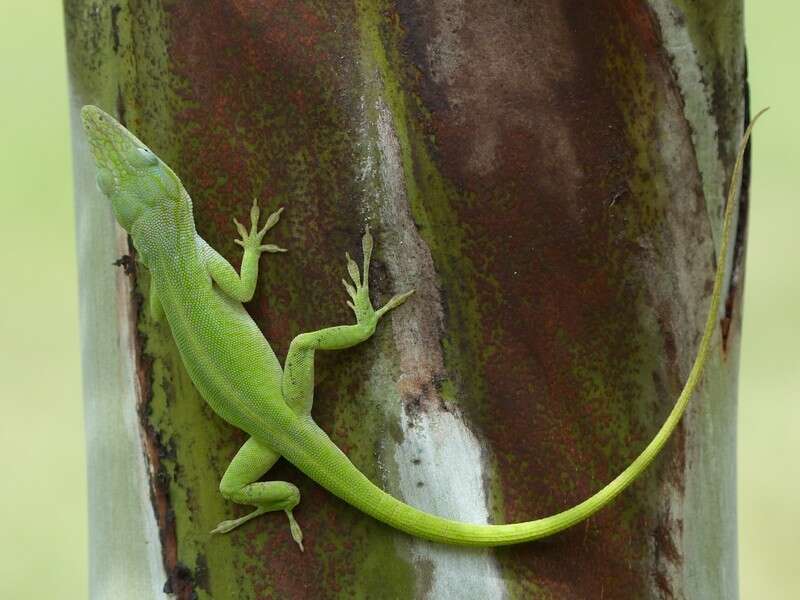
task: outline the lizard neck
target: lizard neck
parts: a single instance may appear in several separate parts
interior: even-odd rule
[[[131,228],[130,233],[135,247],[145,265],[151,272],[171,277],[181,276],[181,280],[185,283],[185,276],[201,268],[200,256],[197,246],[197,235],[193,218],[191,201],[185,190],[181,190],[182,196],[179,201],[167,200],[159,203],[157,208],[137,221]]]
[[[195,284],[204,281],[208,278],[197,243],[197,235],[192,227],[191,231],[181,232],[169,241],[169,245],[152,254],[144,261],[151,274],[158,282],[159,286],[168,286],[189,291]]]

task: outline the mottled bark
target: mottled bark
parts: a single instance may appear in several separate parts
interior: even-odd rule
[[[208,536],[215,523],[243,511],[218,495],[217,482],[244,436],[211,413],[191,386],[166,328],[139,309],[149,283],[144,269],[119,269],[111,263],[132,252],[97,191],[82,131],[74,128],[85,389],[89,443],[92,591],[95,598],[153,597],[163,589],[183,598],[736,598],[735,397],[740,321],[743,221],[733,257],[716,257],[725,183],[747,114],[741,2],[737,0],[619,2],[412,0],[65,1],[73,114],[86,102],[113,112],[177,171],[193,198],[199,233],[236,265],[240,256],[230,218],[244,218],[254,195],[266,210],[287,206],[272,240],[291,252],[263,258],[259,288],[248,309],[282,358],[294,334],[351,319],[340,284],[346,250],[353,252],[367,223],[377,238],[374,295],[379,301],[413,286],[419,293],[382,323],[375,337],[360,347],[319,357],[314,417],[359,468],[382,487],[417,507],[473,522],[519,522],[557,512],[592,494],[628,464],[657,430],[683,384],[700,336],[717,259],[730,261],[730,285],[712,365],[677,434],[639,482],[589,522],[546,541],[491,552],[431,545],[394,532],[344,504],[282,462],[267,477],[297,482],[303,496],[296,515],[305,532],[306,553],[297,552],[283,517],[265,516],[226,536]]]

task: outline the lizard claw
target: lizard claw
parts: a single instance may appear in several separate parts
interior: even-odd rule
[[[287,252],[287,249],[271,244],[265,244],[267,245],[262,245],[258,248],[262,252],[277,253]]]
[[[415,293],[415,290],[411,290],[401,294],[398,294],[393,297],[381,308],[375,313],[379,318],[389,311],[399,306],[405,302],[409,297]]]
[[[292,510],[286,508],[285,512],[289,520],[290,530],[292,537],[299,547],[301,552],[304,552],[303,539],[303,535],[298,523],[295,519],[293,515]]]
[[[236,527],[236,520],[226,520],[219,523],[214,529],[210,531],[210,534],[223,534],[229,532]]]

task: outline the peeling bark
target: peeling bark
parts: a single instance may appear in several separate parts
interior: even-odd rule
[[[622,2],[417,0],[119,1],[64,0],[73,112],[85,389],[90,462],[92,597],[265,598],[391,597],[396,598],[736,598],[735,411],[746,201],[733,257],[716,257],[725,185],[747,113],[741,2],[732,0]],[[267,476],[297,483],[303,500],[295,513],[305,532],[306,553],[298,554],[283,519],[263,517],[226,536],[209,537],[213,525],[244,510],[221,499],[217,481],[244,438],[207,409],[189,381],[167,330],[140,309],[150,283],[143,268],[126,275],[111,263],[131,252],[95,186],[76,111],[87,102],[113,112],[177,171],[193,198],[198,232],[236,265],[240,259],[230,218],[244,216],[254,195],[266,210],[287,206],[273,241],[291,252],[264,258],[256,297],[247,307],[282,358],[293,335],[350,319],[340,285],[345,250],[355,251],[366,223],[377,236],[374,293],[378,301],[413,286],[418,294],[383,322],[374,338],[359,348],[319,356],[314,418],[375,483],[422,509],[473,522],[509,522],[543,517],[585,499],[621,471],[656,432],[684,382],[699,340],[717,260],[730,265],[730,286],[717,353],[678,433],[642,479],[609,507],[579,527],[537,544],[479,551],[442,547],[398,534],[353,510],[281,461]]]

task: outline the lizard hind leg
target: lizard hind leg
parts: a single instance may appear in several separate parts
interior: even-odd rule
[[[257,480],[274,465],[280,455],[259,440],[251,437],[240,449],[228,467],[220,483],[220,492],[227,499],[240,504],[254,506],[255,510],[237,519],[223,521],[210,533],[227,533],[252,519],[268,512],[283,510],[288,518],[292,537],[303,551],[303,538],[301,530],[294,517],[292,511],[300,501],[300,493],[296,486],[288,482],[278,481],[261,482]]]

